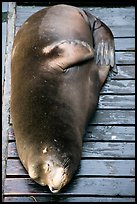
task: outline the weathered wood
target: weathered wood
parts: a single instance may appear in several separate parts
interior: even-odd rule
[[[45,196],[17,196],[19,197],[14,196],[10,197],[6,197],[4,198],[4,202],[56,202],[54,203],[59,202],[135,202],[135,198],[133,197],[124,197],[120,198],[116,197],[96,197],[88,195],[89,196],[84,197],[80,196],[81,197],[73,196],[68,196],[64,195],[58,196],[53,195],[49,196],[47,195]]]
[[[135,52],[116,52],[116,64],[123,64],[121,65],[126,64],[131,64],[129,65],[134,64],[135,64]]]
[[[115,38],[115,47],[116,51],[124,51],[128,50],[133,51],[135,50],[135,38],[122,38],[124,39],[119,38]]]
[[[121,30],[121,26],[110,26],[110,28],[113,33],[114,37],[135,37],[135,27],[134,26],[130,27],[131,26],[122,25],[122,29]]]
[[[107,81],[103,87],[100,92],[102,95],[102,93],[105,94],[135,94],[135,81],[133,80],[112,80],[108,78]]]
[[[114,196],[118,196],[116,195],[123,196],[134,196],[135,194],[135,179],[133,178],[89,178],[86,177],[82,178],[73,178],[71,182],[59,193],[58,194],[62,196],[63,194],[70,195],[88,195],[107,196],[105,195]],[[23,195],[37,195],[35,194],[44,195],[51,194],[47,186],[45,187],[40,186],[30,179],[28,178],[7,178],[5,182],[5,195],[18,195],[16,194]]]
[[[106,142],[102,141],[104,142],[84,142],[83,144],[82,155],[82,159],[87,158],[96,158],[100,157],[105,158],[134,158],[135,154],[135,144],[131,142]],[[8,157],[11,158],[18,158],[17,149],[16,151],[16,146],[15,142],[10,142],[8,146]]]
[[[118,72],[116,75],[112,75],[111,78],[112,79],[135,79],[135,66],[133,65],[128,65],[124,66],[126,65],[123,66],[119,65],[117,66]]]
[[[84,141],[116,141],[135,141],[135,127],[129,126],[105,126],[93,125],[89,125],[87,128],[87,129],[86,133],[84,137]]]
[[[110,0],[106,0],[102,2],[103,1],[97,0],[93,0],[92,2],[90,1],[75,1],[72,3],[71,1],[67,1],[67,4],[69,4],[77,6],[87,6],[91,7],[96,6],[100,6],[105,7],[103,6],[114,7],[133,6],[135,5],[135,2],[133,1],[127,0],[123,2],[118,1],[120,0],[115,0],[115,2],[113,2]],[[30,6],[34,5],[37,6],[43,6],[47,5],[48,6],[64,3],[64,1],[60,0],[56,0],[54,1],[46,1],[46,3],[44,2],[35,1],[23,2],[17,2],[17,5]]]
[[[2,86],[4,82],[4,79],[5,75],[4,77],[5,71],[5,65],[4,67],[5,61],[5,56],[6,42],[6,32],[7,22],[2,22]],[[3,16],[3,13],[2,14]]]
[[[113,125],[111,124],[116,125],[116,124],[123,125],[134,125],[135,123],[135,111],[131,110],[97,110],[95,115],[93,119],[93,120],[90,121],[89,124],[99,124],[97,125],[104,124],[108,124]]]
[[[28,175],[28,173],[23,166],[20,160],[18,159],[8,159],[7,161],[6,174],[8,177],[13,176],[18,176],[16,177],[21,176]]]
[[[125,109],[135,109],[135,95],[130,95],[126,96],[122,95],[100,95],[99,100],[98,109],[122,109],[120,110]]]
[[[81,160],[81,162],[79,170],[75,176],[116,176],[125,176],[123,177],[130,176],[135,176],[135,161],[133,160],[114,160],[116,161],[109,159],[111,160],[106,159],[108,160],[103,159],[103,160],[100,159],[96,160],[91,159],[93,160],[86,159],[88,160]],[[7,175],[8,177],[13,176],[21,177],[22,176],[28,176],[28,174],[27,172],[22,165],[19,159],[8,159],[7,164]]]
[[[6,34],[6,43],[5,60],[5,68],[4,72],[5,76],[4,77],[4,81],[2,89],[2,193],[4,190],[4,183],[6,168],[7,150],[8,141],[8,137],[7,130],[9,126],[8,121],[9,123],[9,109],[10,103],[9,105],[10,95],[10,71],[11,53],[12,45],[14,37],[14,33],[15,15],[15,2],[8,2],[8,16],[7,31],[8,31]]]
[[[8,129],[8,136],[9,142],[11,140],[15,140],[15,136],[13,127],[11,125]]]
[[[135,156],[135,145],[134,143],[118,142],[86,142],[83,144],[82,157],[83,158],[116,158],[134,158]]]
[[[135,24],[135,7],[131,6],[133,7],[123,8],[125,7],[121,8],[109,8],[103,7],[89,8],[90,12],[94,15],[99,18],[103,21],[109,26],[111,25],[112,26],[133,26],[134,28]]]

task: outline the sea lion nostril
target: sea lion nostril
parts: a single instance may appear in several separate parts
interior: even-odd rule
[[[51,187],[51,190],[54,191],[59,190],[53,187]]]

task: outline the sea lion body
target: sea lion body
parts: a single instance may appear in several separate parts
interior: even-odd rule
[[[66,5],[57,5],[52,7],[44,9],[32,15],[23,25],[16,35],[12,52],[11,75],[11,111],[13,124],[16,140],[17,150],[21,161],[28,172],[31,178],[41,185],[48,185],[52,192],[57,192],[70,181],[74,173],[77,169],[81,158],[82,146],[82,140],[85,129],[90,117],[96,109],[100,90],[109,72],[110,66],[114,66],[114,60],[109,52],[109,45],[113,50],[113,58],[114,56],[114,47],[113,36],[110,30],[103,27],[103,32],[107,32],[103,39],[98,31],[100,28],[101,21],[97,20],[93,15],[89,17],[87,13],[75,7]],[[106,42],[102,45],[107,47],[108,51],[104,58],[101,53],[102,46],[101,42]]]

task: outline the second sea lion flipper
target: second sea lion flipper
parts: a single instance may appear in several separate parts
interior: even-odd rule
[[[110,29],[100,20],[88,12],[86,10],[85,12],[88,18],[88,22],[91,29],[93,33],[93,40],[94,44],[93,46],[95,50],[96,65],[97,64],[98,64],[100,68],[99,69],[99,76],[102,84],[103,84],[108,74],[110,69],[111,69],[113,73],[117,73],[117,70],[115,56],[115,50],[114,37]]]

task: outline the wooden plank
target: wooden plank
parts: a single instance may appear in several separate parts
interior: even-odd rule
[[[95,6],[99,6],[116,7],[116,6],[120,7],[123,6],[121,7],[130,6],[134,6],[135,4],[135,2],[133,1],[127,0],[123,2],[121,2],[117,0],[115,0],[115,2],[110,1],[112,0],[106,0],[102,2],[103,1],[97,0],[93,0],[92,2],[90,1],[81,1],[83,2],[78,1],[74,1],[73,4],[71,1],[67,1],[64,3],[69,4],[77,6],[90,6],[88,7]],[[30,6],[28,5],[43,6],[47,5],[49,6],[63,3],[65,2],[61,0],[56,0],[54,1],[46,1],[46,3],[44,2],[38,2],[34,1],[28,2],[17,2],[17,5],[25,5]]]
[[[4,74],[5,72],[5,68],[4,64],[5,66],[5,62],[6,52],[5,54],[6,48],[7,32],[6,33],[7,29],[7,18],[8,6],[8,2],[2,2],[2,85],[4,85],[4,76],[5,78]]]
[[[121,65],[126,64],[131,64],[129,65],[133,64],[131,65],[135,64],[135,52],[116,52],[116,64],[123,64]]]
[[[79,171],[77,172],[76,176],[108,176],[106,177],[113,176],[120,176],[124,177],[128,176],[135,176],[135,161],[133,160],[104,160],[106,159],[100,160],[102,159],[95,160],[91,159],[93,160],[86,159],[88,160],[81,160]],[[23,167],[19,159],[8,159],[7,162],[7,176],[10,177],[28,176],[28,174],[26,170]]]
[[[135,109],[135,95],[127,95],[129,96],[121,95],[100,95],[99,100],[98,109],[122,109],[120,110],[125,109]]]
[[[122,29],[121,30],[121,26],[110,26],[110,28],[113,33],[114,37],[135,37],[135,30],[134,26],[130,27],[131,26],[122,25]]]
[[[135,79],[135,66],[133,65],[125,65],[127,66],[123,65],[125,66],[117,65],[118,73],[116,75],[112,75],[111,78],[112,79],[132,79],[130,80]]]
[[[2,2],[2,12],[7,12],[8,10],[8,2]]]
[[[111,78],[108,78],[105,84],[102,88],[100,92],[100,94],[135,94],[135,81],[133,80],[111,80]]]
[[[134,125],[135,123],[135,111],[131,110],[97,110],[93,119],[93,120],[90,121],[89,124],[99,124],[97,125],[104,124],[108,124],[113,125],[111,124],[116,125],[116,124],[123,125]]]
[[[86,8],[89,9],[92,14],[99,18],[103,21],[109,26],[111,25],[112,26],[133,26],[134,28],[135,24],[135,8],[133,5],[132,7],[114,8],[99,7],[91,8]],[[126,15],[126,19],[125,17]]]
[[[15,136],[13,127],[11,125],[8,129],[8,140],[15,140]]]
[[[86,134],[84,136],[83,140],[86,141],[120,141],[135,141],[135,127],[133,126],[108,126],[90,125],[87,127]],[[14,132],[12,126],[8,129],[8,133],[9,141],[15,141],[15,137]]]
[[[115,50],[120,51],[128,51],[126,50],[134,51],[135,49],[135,38],[121,38],[123,39],[119,38],[115,38]]]
[[[135,179],[133,178],[89,178],[85,177],[83,178],[73,178],[71,182],[65,187],[62,190],[58,195],[62,196],[63,194],[70,195],[88,195],[107,196],[105,195],[114,196],[118,196],[116,195],[123,196],[134,196],[135,194]],[[51,194],[47,186],[44,187],[40,186],[30,179],[28,178],[7,178],[5,182],[5,195],[19,195],[17,194],[24,195],[35,195],[37,194],[46,196],[48,194],[52,195]]]
[[[8,138],[7,130],[9,126],[8,121],[9,123],[9,119],[10,93],[10,73],[11,57],[11,53],[12,45],[14,37],[14,32],[15,14],[15,2],[8,2],[8,13],[7,34],[7,39],[6,43],[7,43],[6,49],[5,62],[5,68],[4,72],[5,76],[4,77],[4,81],[2,89],[2,194],[4,190],[4,181],[6,174],[5,176],[7,154],[7,150]]]
[[[117,197],[96,197],[88,195],[88,198],[87,196],[82,197],[72,196],[63,196],[65,195],[58,196],[53,195],[49,196],[48,195],[44,196],[17,196],[19,197],[14,196],[10,197],[6,197],[4,198],[4,202],[56,202],[54,203],[59,202],[135,202],[135,198],[131,197],[125,197],[121,198]]]
[[[86,133],[84,137],[84,141],[116,141],[135,141],[135,127],[133,126],[105,126],[93,125],[89,125],[87,128],[87,129]]]
[[[82,155],[82,159],[89,158],[99,158],[97,157],[106,158],[134,158],[135,154],[135,144],[131,142],[108,142],[102,141],[104,142],[84,142],[83,144]],[[8,157],[11,158],[18,158],[17,149],[16,151],[16,146],[15,142],[10,142],[8,146]]]
[[[84,142],[83,145],[82,154],[82,158],[115,158],[113,159],[120,158],[134,158],[135,156],[135,145],[134,143],[118,142]]]
[[[23,176],[25,175],[26,177],[28,174],[24,167],[23,166],[20,160],[18,159],[8,159],[7,161],[6,174],[8,177],[13,176],[18,176],[16,177]]]
[[[4,77],[5,69],[4,63],[5,61],[5,54],[6,40],[6,27],[7,23],[5,22],[3,23],[2,21],[2,86],[4,83],[4,79],[5,75]]]

